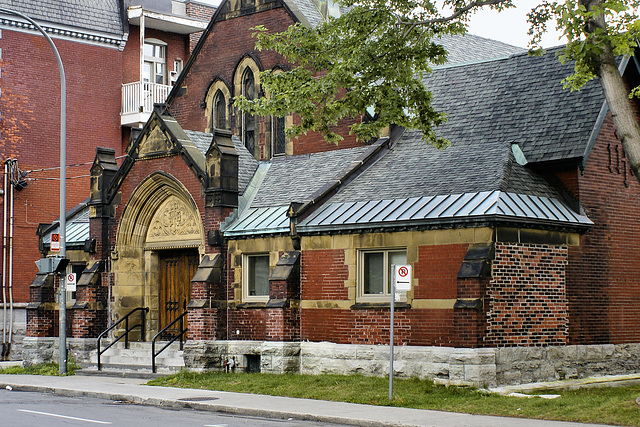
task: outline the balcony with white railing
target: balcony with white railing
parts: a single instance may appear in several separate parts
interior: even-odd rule
[[[142,126],[149,119],[155,103],[163,103],[171,90],[172,86],[165,85],[148,82],[135,82],[131,83],[123,84],[122,89],[121,125],[132,127]]]

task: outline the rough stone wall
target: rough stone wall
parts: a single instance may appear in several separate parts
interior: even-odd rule
[[[568,247],[532,244],[499,243],[495,244],[495,258],[492,263],[492,277],[487,290],[488,307],[486,344],[494,346],[542,346],[566,344],[568,340],[567,321],[568,312],[565,284],[565,267],[567,263]]]
[[[480,387],[521,384],[540,381],[587,377],[597,375],[629,374],[640,371],[640,344],[574,346],[514,347],[471,349],[462,348],[419,346],[404,346],[394,347],[394,374],[402,379],[412,377],[438,379],[454,384],[472,384]],[[246,355],[260,356],[261,372],[279,373],[288,372],[297,372],[305,374],[359,374],[377,376],[389,375],[389,346],[379,345],[349,345],[324,342],[281,343],[248,341],[221,341],[190,341],[186,343],[184,354],[186,368],[193,370],[224,370],[228,359],[234,359],[236,370],[246,369]]]
[[[627,343],[640,342],[640,264],[637,257],[640,252],[640,206],[640,185],[629,169],[622,145],[616,136],[610,115],[608,115],[602,126],[596,143],[590,153],[584,171],[578,175],[580,201],[585,210],[585,214],[596,224],[580,238],[580,245],[569,249],[569,264],[567,270],[567,290],[569,306],[569,335],[571,344]]]

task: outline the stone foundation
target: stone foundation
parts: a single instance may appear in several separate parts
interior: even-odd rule
[[[9,356],[9,360],[15,361],[19,360],[23,360],[22,349],[27,327],[26,304],[14,304],[13,313],[13,326],[11,344]],[[6,325],[7,331],[5,336],[3,326],[3,316],[1,312],[4,304],[0,303],[0,342],[4,335],[7,342],[9,341],[10,311],[7,306],[6,312],[7,318]]]
[[[418,377],[444,380],[454,384],[471,384],[481,387],[488,387],[600,375],[630,374],[640,372],[640,344],[484,348],[478,349],[443,347],[401,346],[395,348],[394,359],[394,370],[398,378]],[[184,351],[186,369],[199,371],[210,370],[224,371],[232,359],[235,371],[245,370],[259,361],[260,372],[277,373],[287,372],[309,374],[356,374],[382,376],[388,375],[389,363],[389,346],[348,345],[320,342],[298,342],[221,341],[190,341],[186,343]]]
[[[59,339],[56,337],[48,337],[44,338],[36,337],[26,337],[23,342],[23,357],[24,365],[27,366],[45,363],[59,362]],[[78,364],[82,366],[86,366],[90,364],[90,356],[92,351],[95,352],[97,343],[95,338],[84,339],[82,338],[67,338],[68,357],[73,359]]]

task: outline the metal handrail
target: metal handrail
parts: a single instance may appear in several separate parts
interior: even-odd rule
[[[155,358],[160,354],[168,347],[174,342],[178,339],[180,339],[180,350],[183,350],[183,337],[186,332],[188,332],[188,328],[184,328],[184,318],[188,312],[186,311],[181,314],[174,320],[166,326],[155,335],[152,340],[152,372],[156,374],[156,365]],[[180,332],[171,338],[165,346],[157,352],[155,350],[155,346],[156,340],[172,326],[179,321],[179,326]]]
[[[137,307],[100,334],[97,339],[97,348],[98,352],[97,359],[97,369],[101,371],[101,354],[103,353],[124,337],[125,339],[125,348],[129,349],[129,340],[128,335],[134,328],[141,327],[141,337],[144,342],[146,327],[146,313],[150,311],[148,307]],[[103,337],[117,326],[124,321],[125,323],[125,332],[119,336],[102,350],[100,342]],[[135,311],[141,311],[141,323],[129,327],[129,318]]]

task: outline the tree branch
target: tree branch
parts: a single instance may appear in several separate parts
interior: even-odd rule
[[[505,3],[509,3],[509,0],[476,0],[461,8],[456,10],[453,14],[447,17],[443,17],[429,20],[417,21],[405,21],[399,20],[399,23],[403,25],[428,25],[439,24],[449,22],[454,20],[458,18],[472,9],[486,6],[503,4]]]

